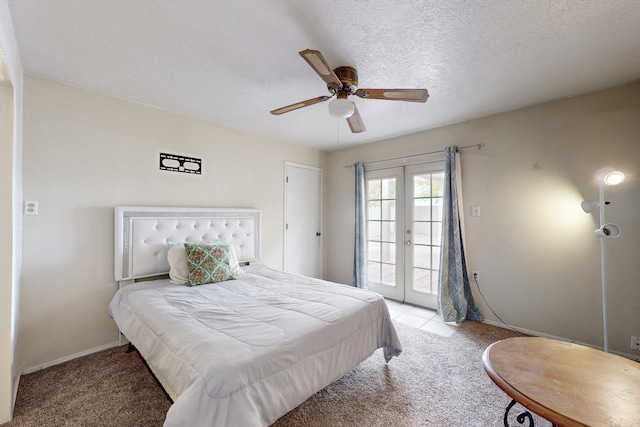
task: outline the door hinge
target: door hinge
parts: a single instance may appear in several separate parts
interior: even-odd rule
[[[289,177],[287,175],[286,177],[286,183],[290,182],[289,181]]]
[[[288,230],[288,222],[286,225],[286,230]]]

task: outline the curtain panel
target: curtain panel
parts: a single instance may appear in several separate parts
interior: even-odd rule
[[[355,172],[355,221],[354,256],[353,279],[352,283],[354,287],[363,288],[368,288],[367,269],[366,244],[366,199],[365,190],[364,167],[361,161],[354,164]]]
[[[443,321],[460,323],[466,320],[482,320],[482,317],[474,301],[470,286],[466,263],[464,248],[464,231],[460,213],[462,206],[461,198],[462,194],[460,174],[460,170],[457,164],[457,149],[454,145],[445,149],[445,173],[443,209],[442,242],[438,288],[438,304],[437,311]]]

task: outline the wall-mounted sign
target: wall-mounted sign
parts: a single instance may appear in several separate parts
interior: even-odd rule
[[[201,174],[201,159],[165,153],[160,153],[160,170],[164,170],[194,174]]]

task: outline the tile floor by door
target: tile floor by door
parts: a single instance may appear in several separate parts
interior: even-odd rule
[[[391,317],[394,322],[402,323],[408,325],[433,333],[446,337],[450,336],[456,331],[457,325],[454,323],[444,323],[434,310],[427,309],[397,302],[392,300],[386,299],[386,301]]]

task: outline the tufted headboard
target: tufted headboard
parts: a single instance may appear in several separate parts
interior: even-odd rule
[[[261,211],[253,209],[210,208],[145,207],[116,207],[114,224],[115,236],[115,277],[117,282],[130,282],[139,278],[168,274],[167,243],[191,243],[221,239],[228,239],[234,247],[240,263],[255,261],[260,258],[261,224]]]

